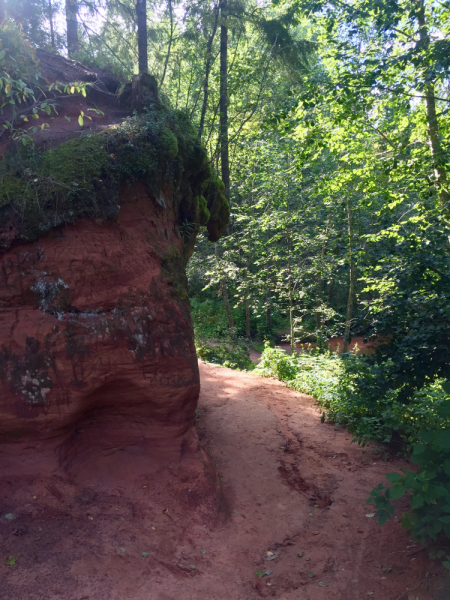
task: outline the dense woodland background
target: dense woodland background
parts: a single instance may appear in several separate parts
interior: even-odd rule
[[[276,0],[270,1],[243,0],[134,2],[129,0],[0,0],[0,105],[17,104],[17,112],[6,128],[19,145],[28,143],[29,122],[21,118],[19,102],[36,98],[38,63],[30,70],[32,47],[45,48],[107,70],[126,82],[134,73],[147,71],[156,77],[163,101],[188,114],[223,181],[232,214],[226,235],[214,245],[201,235],[187,269],[199,355],[233,366],[248,368],[248,342],[316,342],[317,350],[295,357],[267,347],[259,372],[283,379],[295,388],[315,395],[331,421],[349,426],[359,441],[378,439],[412,456],[420,471],[390,476],[391,487],[381,485],[372,493],[382,522],[392,514],[391,500],[411,492],[411,510],[404,523],[421,541],[450,538],[450,411],[446,379],[450,377],[449,160],[450,122],[450,2],[435,0]],[[352,334],[382,340],[375,354],[365,357],[346,354]],[[326,339],[336,334],[344,337],[341,357],[320,352]],[[36,111],[39,126],[52,109],[44,102]]]

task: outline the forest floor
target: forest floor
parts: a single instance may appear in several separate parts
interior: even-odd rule
[[[352,444],[348,431],[320,422],[320,413],[313,400],[286,388],[281,382],[200,362],[202,388],[197,423],[201,446],[214,462],[222,486],[221,519],[216,519],[195,504],[196,482],[168,476],[165,481],[142,477],[121,485],[105,487],[99,482],[83,487],[58,475],[4,477],[0,483],[0,546],[3,556],[0,566],[0,599],[5,600],[254,600],[269,597],[286,600],[446,600],[450,599],[450,579],[438,562],[429,561],[426,550],[409,541],[397,520],[379,527],[371,505],[364,504],[372,488],[384,479],[385,474],[406,467],[407,463],[370,444],[364,449]],[[15,566],[4,565],[7,554],[19,557]],[[192,503],[181,502],[181,497],[192,497]]]

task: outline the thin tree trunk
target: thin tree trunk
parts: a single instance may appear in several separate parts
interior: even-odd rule
[[[289,275],[289,283],[288,287],[289,297],[289,307],[290,329],[290,339],[291,353],[293,356],[295,349],[295,342],[294,337],[295,333],[294,328],[294,311],[292,291],[291,281]]]
[[[51,45],[53,50],[56,50],[55,39],[54,34],[53,15],[53,11],[52,0],[48,0],[49,14],[50,31],[51,35]]]
[[[219,2],[215,9],[215,15],[213,27],[211,34],[208,39],[206,54],[205,69],[205,75],[203,95],[203,101],[201,113],[200,122],[198,133],[198,139],[201,140],[203,133],[205,118],[207,109],[209,90],[209,76],[213,61],[212,50],[212,45],[216,34],[219,14]]]
[[[138,32],[138,70],[140,75],[148,73],[148,52],[147,29],[147,21],[146,0],[137,0],[136,9]]]
[[[220,265],[219,260],[219,248],[217,242],[215,245],[215,252],[216,262],[219,274],[220,279],[219,288],[219,292],[222,296],[224,301],[230,332],[232,339],[235,340],[235,327],[230,304],[229,302],[227,286],[226,281],[222,274]]]
[[[449,196],[445,166],[445,159],[443,155],[439,131],[439,124],[436,110],[435,93],[435,88],[434,83],[430,82],[425,87],[425,98],[427,121],[427,127],[436,180],[439,189],[438,196],[442,206],[448,201]],[[424,50],[428,50],[430,43],[428,29],[425,18],[424,0],[418,0],[418,7],[417,16],[419,27],[419,34],[421,45]]]
[[[327,251],[328,245],[328,234],[330,218],[328,217],[325,233],[325,239],[321,251],[321,266],[323,266],[324,259]],[[317,293],[318,297],[317,302],[320,306],[320,297],[322,293],[323,287],[323,279],[321,276],[318,280],[318,284]],[[322,314],[318,311],[316,311],[316,329],[319,331],[322,325]]]
[[[295,333],[294,328],[294,304],[293,300],[292,279],[291,263],[290,250],[290,242],[289,231],[287,231],[286,236],[286,243],[288,255],[288,288],[289,308],[290,330],[290,336],[291,354],[293,354],[295,349],[295,345],[294,336]]]
[[[228,56],[228,39],[227,16],[227,0],[221,0],[220,5],[221,18],[220,53],[220,145],[221,167],[221,175],[225,188],[224,192],[228,202],[230,199],[230,177],[229,160],[228,137],[228,84],[227,80]]]
[[[248,293],[248,287],[246,291],[245,306],[246,326],[246,338],[249,339],[251,338],[250,319],[250,307]]]
[[[352,242],[353,240],[353,214],[349,199],[347,199],[348,230],[349,244],[350,270],[350,277],[349,290],[347,304],[346,320],[343,344],[343,351],[344,353],[348,352],[349,343],[351,339],[350,334],[351,324],[353,313],[353,307],[355,291],[356,271],[356,267],[353,260]]]
[[[266,321],[267,331],[271,333],[272,327],[272,317],[270,301],[270,290],[268,285],[267,284],[266,291]]]
[[[65,5],[66,16],[67,30],[67,42],[68,54],[71,59],[76,55],[79,47],[77,13],[78,15],[78,4],[77,0],[66,0]]]
[[[228,292],[226,284],[223,279],[221,282],[221,291],[224,302],[228,320],[230,332],[232,337],[235,338],[234,331],[234,322],[228,296]]]
[[[170,22],[171,26],[169,43],[168,48],[168,49],[165,61],[164,69],[160,84],[160,87],[162,87],[164,81],[169,60],[170,56],[171,48],[173,40],[173,34],[174,26],[173,19],[172,0],[168,0],[170,17]]]

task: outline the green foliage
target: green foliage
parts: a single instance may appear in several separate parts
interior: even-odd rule
[[[198,357],[207,362],[227,367],[233,369],[250,371],[254,369],[254,364],[249,357],[249,349],[243,340],[234,341],[230,338],[227,340],[223,340],[216,342],[209,340],[204,340],[196,339],[196,349]]]
[[[268,342],[266,342],[264,351],[261,357],[260,362],[256,368],[256,373],[269,377],[276,377],[281,380],[286,382],[294,379],[297,373],[297,364],[296,357],[288,354],[281,348],[272,348]]]
[[[254,364],[249,357],[249,348],[247,343],[242,339],[231,336],[223,304],[216,299],[208,299],[200,300],[195,297],[190,299],[192,319],[193,321],[197,353],[198,357],[208,362],[240,370],[253,370]]]
[[[195,334],[196,338],[204,340],[221,340],[225,338],[229,335],[227,317],[222,303],[215,299],[208,299],[200,300],[193,296],[190,301],[191,307],[191,311]]]
[[[450,395],[444,394],[445,400],[437,404],[434,408],[438,420],[433,427],[423,425],[414,438],[410,438],[411,462],[419,467],[414,471],[404,470],[403,474],[391,473],[386,476],[391,486],[381,484],[373,490],[367,502],[373,502],[377,510],[379,522],[383,523],[394,515],[394,508],[391,501],[398,499],[408,493],[410,497],[410,510],[403,515],[402,526],[409,530],[414,539],[426,544],[431,540],[435,541],[442,537],[450,538]],[[447,381],[444,386],[446,392],[450,392],[450,385]]]
[[[30,98],[34,98],[34,91],[31,87],[38,83],[40,76],[38,65],[33,48],[25,38],[20,27],[13,21],[6,19],[0,24],[0,107],[3,109],[6,104],[20,104]],[[28,86],[26,82],[31,83]]]

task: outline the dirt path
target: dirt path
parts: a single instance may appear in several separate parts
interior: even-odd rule
[[[410,543],[397,521],[380,529],[365,502],[369,491],[389,472],[406,466],[399,459],[384,461],[379,452],[351,445],[348,432],[320,422],[319,413],[311,399],[287,389],[279,382],[200,363],[202,387],[197,424],[202,445],[216,465],[224,491],[218,509],[223,518],[214,521],[201,499],[207,495],[195,478],[166,472],[140,477],[113,488],[97,483],[81,486],[54,473],[38,476],[4,476],[0,482],[0,592],[1,600],[253,600],[270,596],[282,600],[448,600],[450,596],[440,566],[427,560],[426,553]],[[4,565],[7,555],[17,555],[16,566]],[[271,572],[259,578],[256,572]]]

